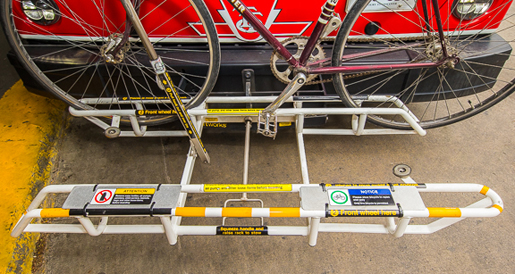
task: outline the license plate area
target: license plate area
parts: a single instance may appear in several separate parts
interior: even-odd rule
[[[416,4],[416,0],[372,0],[368,5],[363,12],[365,13],[380,12],[400,12],[411,11],[415,8]],[[357,0],[347,0],[346,7],[346,12],[348,12]]]

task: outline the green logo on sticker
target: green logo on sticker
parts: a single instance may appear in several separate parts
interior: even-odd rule
[[[348,199],[348,195],[345,192],[341,191],[333,191],[331,195],[331,199],[334,203],[339,204],[343,204],[347,203]]]

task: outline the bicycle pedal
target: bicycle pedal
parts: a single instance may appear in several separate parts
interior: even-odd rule
[[[260,112],[258,116],[257,131],[258,134],[261,134],[267,137],[270,137],[275,139],[277,132],[278,125],[277,122],[277,116],[273,114]]]

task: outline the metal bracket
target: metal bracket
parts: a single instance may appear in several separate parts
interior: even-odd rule
[[[245,69],[243,70],[242,71],[242,77],[245,94],[245,96],[249,97],[250,96],[255,92],[255,83],[254,70],[252,69]],[[253,108],[253,104],[251,103],[247,103],[245,108]]]
[[[342,21],[339,14],[337,13],[333,13],[333,17],[329,20],[324,29],[321,35],[321,38],[325,38],[332,32],[338,28],[339,28],[342,23]]]

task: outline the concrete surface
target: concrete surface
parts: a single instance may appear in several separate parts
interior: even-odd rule
[[[514,186],[515,176],[515,97],[512,96],[493,108],[473,118],[454,125],[428,131],[427,137],[411,136],[377,136],[355,137],[329,136],[307,136],[306,141],[311,183],[371,183],[400,182],[390,171],[396,163],[406,163],[414,169],[412,176],[418,183],[445,183],[464,182],[485,184],[498,192],[504,200],[505,210],[499,217],[469,219],[431,235],[407,235],[397,239],[389,235],[321,233],[316,247],[309,247],[306,237],[232,237],[182,236],[176,246],[169,246],[164,235],[105,235],[93,237],[87,235],[53,234],[44,236],[37,259],[36,273],[311,273],[513,273],[515,268],[513,249],[515,245],[515,190]],[[52,184],[131,183],[179,183],[188,147],[187,138],[129,138],[106,139],[101,130],[83,119],[73,118],[59,149],[59,153],[52,180]],[[301,183],[294,130],[282,130],[275,141],[252,133],[251,159],[249,183]],[[192,178],[192,184],[227,183],[241,183],[244,131],[205,131],[203,140],[211,155],[212,165],[197,163]],[[459,194],[434,195],[423,195],[426,206],[465,206],[481,198],[481,195]],[[273,194],[265,195],[248,194],[251,198],[263,197],[266,206],[298,206],[298,195]],[[222,206],[226,197],[239,197],[234,195],[203,194],[189,197],[187,206]],[[184,224],[221,224],[221,219],[207,219],[191,218],[183,220]],[[304,220],[266,220],[266,224],[304,224]],[[363,219],[338,219],[347,222],[363,222]]]

